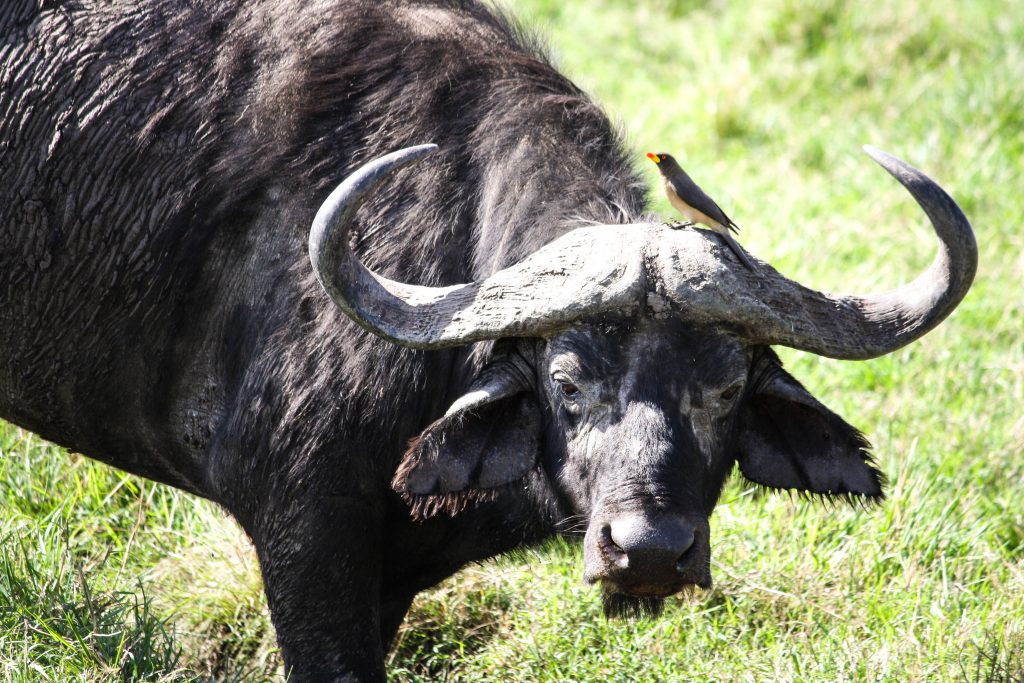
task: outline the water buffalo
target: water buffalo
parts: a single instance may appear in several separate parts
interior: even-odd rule
[[[507,20],[471,0],[402,3],[361,0],[7,0],[0,16],[0,416],[96,459],[216,501],[241,523],[256,547],[274,624],[292,680],[382,680],[384,655],[414,595],[470,562],[545,538],[569,525],[583,532],[585,577],[603,584],[609,613],[657,607],[662,596],[710,582],[708,517],[734,464],[754,483],[830,496],[878,498],[883,488],[863,437],[786,373],[769,347],[776,343],[836,358],[862,359],[890,352],[929,331],[954,309],[973,281],[977,255],[971,228],[953,201],[929,178],[881,152],[872,155],[914,195],[933,223],[941,249],[934,263],[912,283],[890,292],[865,296],[824,295],[785,279],[764,262],[747,271],[711,232],[671,229],[645,218],[645,189],[607,117]]]

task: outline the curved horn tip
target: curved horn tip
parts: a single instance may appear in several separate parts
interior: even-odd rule
[[[895,156],[877,148],[871,145],[866,144],[862,146],[862,150],[873,160],[892,174],[897,170],[916,170],[908,164]]]
[[[884,157],[892,157],[888,153],[883,151],[872,145],[868,144],[862,145],[862,149],[865,153],[873,158]]]
[[[400,149],[374,159],[364,164],[349,175],[339,186],[336,192],[350,183],[355,186],[368,182],[372,185],[387,175],[421,158],[433,153],[440,148],[432,142]]]
[[[374,183],[379,179],[409,164],[437,151],[440,147],[432,142],[400,149],[374,159],[364,164],[353,172],[341,185],[349,181],[360,182],[367,180]],[[359,181],[354,180],[359,177]]]
[[[312,223],[308,241],[308,247],[315,270],[319,270],[317,264],[330,232],[328,228],[339,216],[343,218],[346,213],[354,211],[363,196],[390,173],[438,150],[439,146],[431,142],[398,150],[367,162],[355,170],[336,187],[321,205]],[[342,229],[341,234],[347,235],[347,231]]]
[[[947,201],[956,207],[956,211],[960,212],[954,201],[924,172],[893,155],[869,145],[863,145],[862,150],[902,185],[907,188],[919,203],[921,202],[920,192],[932,193],[936,191],[946,200],[939,199],[943,202]]]
[[[386,159],[400,158],[411,160],[421,157],[439,150],[439,146],[434,143],[425,143],[405,148],[404,148],[388,154],[380,158],[381,160]]]

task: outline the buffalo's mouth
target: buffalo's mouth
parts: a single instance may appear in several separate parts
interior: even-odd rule
[[[601,582],[603,589],[605,614],[609,616],[631,616],[652,615],[661,612],[663,598],[685,591],[711,587],[709,529],[706,518],[701,516],[679,515],[648,516],[640,514],[618,516],[610,520],[591,524],[584,540],[585,580],[591,584]]]

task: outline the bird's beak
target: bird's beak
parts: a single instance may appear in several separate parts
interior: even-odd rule
[[[661,160],[660,159],[657,154],[649,152],[645,155],[656,164],[659,164]]]

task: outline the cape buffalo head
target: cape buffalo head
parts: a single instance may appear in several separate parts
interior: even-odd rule
[[[971,228],[955,203],[926,175],[875,149],[867,152],[909,190],[931,219],[941,246],[935,261],[919,278],[897,290],[868,296],[826,295],[789,280],[764,263],[749,271],[711,233],[649,224],[580,227],[485,280],[451,287],[422,287],[391,281],[367,270],[349,249],[348,226],[362,198],[389,172],[433,150],[429,145],[399,151],[365,165],[349,177],[321,207],[310,237],[310,253],[318,279],[340,308],[365,328],[397,343],[419,348],[437,348],[495,339],[493,351],[467,393],[413,441],[392,483],[426,515],[519,480],[539,466],[584,538],[585,577],[606,586],[606,610],[657,609],[661,598],[691,585],[710,585],[709,515],[735,462],[747,479],[764,486],[825,495],[876,498],[882,496],[882,475],[873,467],[863,435],[815,399],[783,369],[770,344],[781,344],[835,358],[864,359],[890,352],[918,338],[943,320],[964,297],[975,275],[977,252]]]

